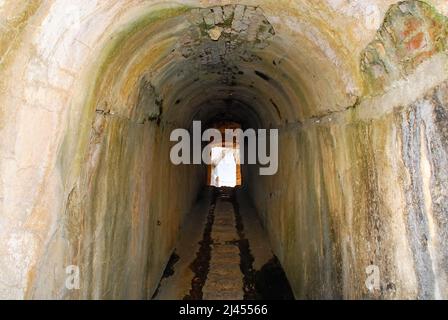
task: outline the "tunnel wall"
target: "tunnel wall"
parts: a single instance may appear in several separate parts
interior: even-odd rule
[[[42,298],[89,299],[150,299],[158,284],[163,271],[177,241],[178,229],[183,221],[183,217],[190,209],[195,200],[201,184],[200,175],[195,168],[177,167],[170,165],[169,153],[170,143],[167,136],[168,128],[163,128],[154,123],[142,124],[110,115],[98,114],[94,130],[91,134],[88,154],[81,164],[81,176],[67,196],[62,216],[39,266],[30,296]],[[68,290],[60,284],[65,284],[68,275],[64,271],[67,265],[75,265],[79,267],[81,277],[80,290]],[[48,287],[59,288],[58,292],[48,293]]]
[[[446,165],[448,153],[446,133],[448,83],[446,79],[447,58],[443,48],[446,43],[446,18],[438,16],[425,5],[412,3],[411,7],[401,4],[391,8],[375,40],[366,49],[360,64],[366,80],[364,96],[354,105],[345,110],[280,128],[280,164],[277,176],[258,178],[257,173],[251,172],[250,191],[267,229],[276,252],[286,271],[297,298],[306,299],[326,298],[331,299],[398,299],[423,299],[448,298],[447,244],[447,178]],[[372,290],[367,287],[366,282],[371,274],[370,266],[378,267],[380,287]],[[415,41],[405,51],[399,48],[407,41]],[[415,10],[411,16],[402,13],[409,9]]]
[[[164,43],[153,41],[146,48],[142,43],[156,28],[164,28],[163,23],[182,11],[181,7],[173,10],[169,8],[156,9],[121,28],[116,36],[117,40],[107,43],[99,54],[93,69],[89,75],[91,88],[85,98],[81,111],[76,110],[68,115],[69,129],[65,133],[59,152],[58,167],[61,171],[66,190],[71,189],[64,200],[60,220],[39,262],[32,288],[28,290],[27,295],[34,298],[53,297],[55,293],[49,293],[48,287],[56,288],[58,297],[74,299],[150,299],[158,286],[164,269],[175,247],[179,229],[187,212],[192,208],[204,180],[201,166],[175,166],[170,162],[171,132],[180,126],[161,120],[165,106],[160,87],[151,80],[148,70],[152,70],[152,63],[157,63],[152,51],[167,50]],[[80,290],[68,290],[63,285],[67,276],[63,266],[69,264],[79,267],[81,275]],[[139,56],[141,52],[146,53],[142,61],[129,60],[129,56]]]
[[[153,41],[146,45],[141,44],[158,28],[170,30],[167,26],[160,25],[184,10],[182,6],[158,6],[151,3],[129,3],[124,6],[105,5],[103,14],[89,15],[88,11],[97,9],[96,4],[84,4],[85,21],[75,29],[72,20],[65,21],[66,16],[71,17],[70,7],[63,3],[42,4],[36,1],[28,4],[11,2],[4,5],[24,20],[10,22],[28,29],[28,33],[10,32],[22,49],[17,51],[15,42],[4,40],[10,49],[19,53],[14,59],[7,54],[3,56],[2,72],[16,74],[22,70],[29,78],[18,82],[25,85],[24,100],[7,97],[2,106],[2,134],[9,131],[9,138],[2,143],[2,155],[10,155],[10,161],[2,161],[2,198],[1,222],[2,252],[0,297],[12,299],[150,299],[155,291],[176,243],[179,229],[185,215],[191,208],[205,180],[201,166],[173,166],[170,160],[170,134],[178,125],[161,121],[164,105],[160,85],[151,82],[148,72],[160,61],[154,58],[154,52],[165,58],[166,42]],[[79,268],[79,289],[67,286],[73,271],[70,266]],[[44,32],[38,36],[29,31],[30,23],[42,24]],[[14,96],[12,82],[3,81],[1,86]],[[108,15],[119,16],[122,9],[129,11],[121,19],[109,20]],[[90,18],[98,23],[91,29]],[[143,61],[129,57],[142,56]],[[18,108],[7,109],[7,104]]]
[[[263,178],[263,183],[253,184],[252,196],[268,230],[273,244],[298,298],[385,298],[446,298],[447,279],[446,258],[446,173],[447,149],[446,145],[447,85],[446,81],[413,103],[376,119],[358,119],[351,110],[341,124],[338,119],[322,124],[315,124],[304,128],[290,128],[282,130],[280,141],[281,155],[278,175],[273,178]],[[365,269],[371,265],[379,266],[382,289],[372,292],[364,284],[369,275]],[[291,152],[299,157],[292,157]]]

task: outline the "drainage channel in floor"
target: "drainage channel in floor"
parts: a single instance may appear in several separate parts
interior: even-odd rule
[[[245,236],[243,219],[241,215],[235,189],[231,188],[215,188],[211,199],[203,232],[195,258],[189,267],[193,273],[190,290],[182,299],[187,300],[289,300],[294,298],[291,288],[284,272],[276,256],[274,256],[258,270],[253,269],[254,258],[251,252],[249,239]],[[171,277],[176,270],[175,265],[179,257],[174,253],[168,264],[162,280]]]
[[[193,262],[190,267],[194,274],[191,284],[191,289],[189,294],[184,297],[184,300],[203,300],[203,288],[206,281],[209,270],[212,245],[211,233],[212,227],[214,223],[214,215],[216,204],[216,195],[214,192],[212,199],[209,210],[206,224],[204,229],[203,238],[200,242],[199,252],[196,254],[196,258]]]

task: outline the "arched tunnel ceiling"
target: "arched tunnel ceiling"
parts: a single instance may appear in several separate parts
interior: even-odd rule
[[[300,74],[296,72],[283,55],[284,49],[281,42],[275,43],[276,32],[259,7],[236,5],[231,5],[189,10],[177,16],[158,22],[158,28],[165,31],[155,37],[147,35],[148,30],[144,30],[129,38],[130,46],[125,45],[111,70],[124,69],[123,75],[132,75],[131,81],[140,81],[138,94],[139,98],[151,99],[145,91],[152,91],[153,99],[160,102],[160,110],[149,110],[150,117],[160,116],[162,120],[187,127],[196,114],[207,115],[206,111],[201,112],[200,108],[211,108],[223,101],[234,100],[241,103],[228,104],[238,108],[229,113],[240,119],[256,116],[257,126],[281,125],[285,121],[298,121],[305,116],[304,112],[309,104],[300,84]],[[118,92],[129,92],[129,78],[126,78],[125,88]],[[111,81],[107,80],[105,84],[109,86]],[[103,92],[110,91],[104,88]]]
[[[207,104],[206,99],[214,99],[214,94],[231,95],[256,109],[264,125],[281,125],[287,122],[295,122],[341,110],[354,105],[365,89],[360,69],[360,60],[363,51],[374,38],[390,6],[398,1],[391,0],[351,1],[334,0],[320,1],[245,1],[243,6],[239,1],[227,1],[191,0],[179,2],[133,0],[102,3],[91,1],[80,1],[68,8],[62,4],[41,5],[38,0],[25,6],[11,1],[0,4],[0,12],[15,12],[24,19],[42,20],[42,30],[50,30],[52,25],[64,25],[63,20],[67,19],[66,28],[53,28],[51,35],[44,32],[35,37],[34,47],[43,61],[57,59],[53,72],[57,74],[61,86],[74,81],[72,74],[79,80],[90,82],[97,79],[103,82],[102,99],[96,99],[97,108],[119,108],[136,98],[143,76],[152,84],[159,98],[163,100],[163,120],[184,125],[197,111],[188,109]],[[266,32],[246,40],[242,27],[257,27],[264,21],[271,25],[275,35]],[[206,72],[216,68],[216,62],[229,37],[235,41],[235,48],[225,53],[225,62],[220,61],[221,74]],[[6,64],[14,58],[9,42],[3,48],[2,64]],[[432,4],[442,13],[448,13],[448,4],[442,0],[425,1]],[[199,55],[206,49],[211,51],[206,69]],[[6,41],[19,31],[12,25],[1,41]],[[79,25],[75,28],[70,14],[73,10],[77,13]],[[234,17],[236,7],[237,15],[235,21],[226,16],[224,8]],[[75,49],[72,56],[65,53],[68,45]],[[111,98],[112,87],[120,89],[119,94]],[[120,76],[113,75],[104,70],[120,70]],[[96,65],[103,65],[99,74],[93,74]],[[86,68],[86,61],[90,63],[91,68]],[[130,112],[119,110],[126,116]],[[212,37],[220,37],[216,42]],[[79,97],[86,92],[78,92]],[[107,101],[107,106],[100,106]]]
[[[52,85],[66,88],[68,83],[74,83],[73,74],[79,80],[90,82],[96,79],[103,80],[102,98],[95,102],[98,108],[119,108],[137,97],[140,84],[144,75],[164,104],[164,120],[185,123],[196,111],[187,109],[203,105],[222,89],[255,108],[266,126],[272,122],[279,126],[286,121],[294,122],[344,109],[353,105],[364,90],[360,67],[361,53],[375,37],[389,7],[398,1],[390,0],[352,1],[333,0],[321,1],[245,1],[243,7],[236,1],[212,1],[208,0],[166,1],[149,1],[135,0],[123,2],[118,0],[105,3],[90,1],[80,1],[68,7],[63,3],[42,5],[38,0],[27,4],[10,1],[0,3],[0,12],[13,12],[24,19],[42,20],[42,30],[55,30],[51,34],[43,32],[35,38],[34,46],[42,62],[33,69],[37,74],[46,61],[58,60],[52,68],[59,82]],[[255,43],[248,51],[245,44],[241,50],[249,56],[235,61],[239,49],[226,54],[225,64],[221,62],[221,75],[211,73],[209,68],[200,68],[200,51],[207,48],[213,52],[207,57],[217,59],[228,38],[237,38],[235,47],[240,48],[240,43],[245,43],[244,27],[256,27],[266,20],[275,32],[272,36],[266,30],[247,42],[261,41],[262,45]],[[14,24],[17,20],[10,20],[6,26],[2,41],[3,65],[15,57],[9,39],[21,31]],[[427,1],[443,13],[448,13],[448,4],[442,0]],[[86,68],[86,60],[91,66],[102,65],[99,76],[92,73],[95,68]],[[218,41],[211,40],[210,31],[221,33]],[[111,97],[112,87],[121,88],[119,96]],[[75,48],[71,55],[67,55],[67,45]],[[120,71],[120,76],[112,75],[116,69]],[[270,80],[261,79],[260,74],[266,75]],[[73,22],[73,11],[79,19]],[[213,30],[216,25],[224,30]],[[106,101],[108,106],[97,105]],[[107,66],[112,71],[104,73]],[[260,101],[254,103],[254,96]],[[77,92],[81,96],[86,92]]]
[[[143,16],[131,26],[113,53],[115,61],[109,64],[110,75],[103,78],[103,92],[121,92],[123,96],[117,99],[127,99],[141,95],[136,89],[145,88],[140,82],[145,82],[152,89],[154,97],[160,105],[160,110],[146,110],[148,118],[159,117],[164,121],[186,127],[197,114],[208,114],[197,109],[210,107],[222,100],[234,99],[251,108],[261,121],[260,126],[280,126],[288,123],[301,122],[307,119],[346,109],[355,104],[363,93],[363,84],[360,72],[360,57],[369,38],[372,39],[383,18],[381,14],[392,1],[378,1],[365,4],[355,1],[348,8],[342,1],[330,1],[319,5],[309,2],[300,3],[301,6],[280,2],[276,5],[267,1],[256,6],[234,4],[199,8],[171,5],[149,16]],[[112,95],[108,94],[108,105],[119,107],[129,101],[118,103],[110,100]],[[120,70],[121,77],[112,76],[116,70]],[[117,87],[121,90],[109,90],[112,84]],[[240,118],[248,113],[241,108]],[[357,32],[351,32],[355,23]],[[342,23],[341,15],[348,19]],[[203,1],[201,5],[213,4]]]
[[[114,50],[112,64],[109,60],[109,75],[105,75],[101,92],[107,94],[107,104],[116,109],[128,103],[120,100],[143,95],[137,90],[151,88],[154,99],[159,101],[160,110],[146,110],[150,117],[160,117],[165,121],[186,127],[196,114],[208,114],[197,109],[209,107],[222,100],[233,99],[251,107],[261,121],[260,126],[278,126],[290,122],[299,122],[312,117],[343,109],[355,103],[362,90],[358,67],[359,62],[349,46],[355,44],[340,38],[342,34],[335,34],[330,20],[312,15],[313,6],[308,4],[300,8],[303,13],[291,13],[299,8],[288,7],[289,11],[281,12],[281,4],[275,7],[277,14],[292,14],[285,20],[289,28],[286,30],[280,15],[266,14],[264,7],[239,5],[215,6],[199,9],[175,6],[158,12],[159,17],[145,27],[139,26],[149,17],[144,17],[133,25],[133,29]],[[122,97],[114,97],[108,92],[121,92]],[[116,77],[115,70],[120,70],[120,77]],[[112,85],[120,90],[111,90]],[[274,9],[271,3],[267,8]]]

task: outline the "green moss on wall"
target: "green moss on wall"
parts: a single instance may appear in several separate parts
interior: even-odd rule
[[[361,69],[363,76],[365,94],[379,94],[393,82],[410,74],[424,61],[439,53],[447,50],[448,30],[448,18],[441,14],[432,6],[422,1],[409,0],[393,4],[388,11],[381,27],[378,31],[375,38],[361,54]]]

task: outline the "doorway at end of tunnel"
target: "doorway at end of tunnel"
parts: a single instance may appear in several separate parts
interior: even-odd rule
[[[218,187],[235,187],[241,185],[241,170],[239,170],[239,149],[231,147],[213,147],[211,153],[212,164],[210,165],[211,169],[209,184],[211,186]]]
[[[207,185],[218,188],[227,187],[233,188],[242,185],[240,146],[234,137],[233,143],[224,141],[221,143],[216,143],[211,149],[211,156],[210,154],[211,163],[208,167]],[[214,128],[220,131],[224,137],[227,129],[233,130],[237,129],[241,129],[241,125],[233,122],[223,122],[215,123]]]

